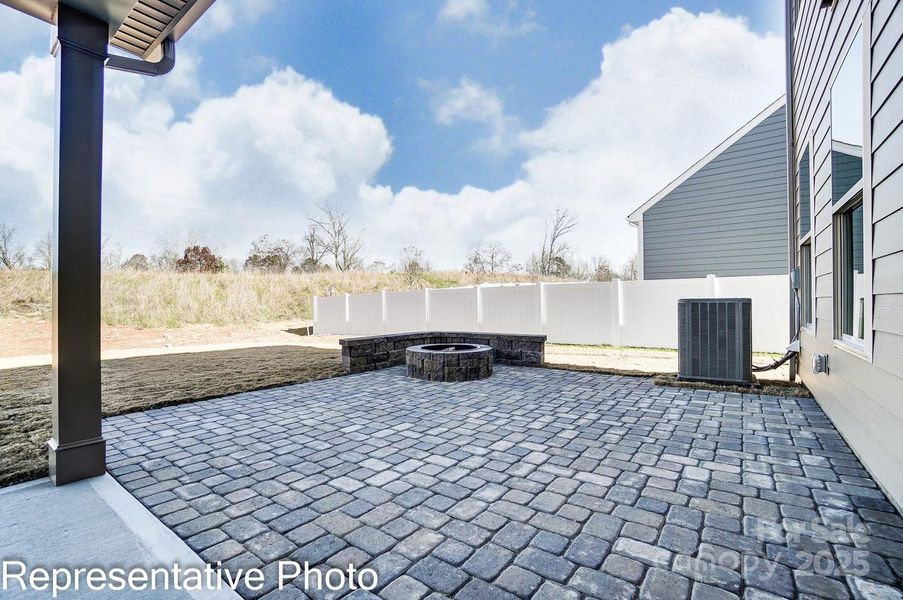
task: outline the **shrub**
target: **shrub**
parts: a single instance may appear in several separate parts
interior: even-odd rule
[[[176,261],[176,270],[180,272],[213,273],[219,273],[225,270],[225,264],[221,258],[217,256],[206,246],[193,245],[186,248],[183,257]]]
[[[142,254],[134,254],[124,263],[121,268],[138,271],[148,271],[150,266],[148,258]]]

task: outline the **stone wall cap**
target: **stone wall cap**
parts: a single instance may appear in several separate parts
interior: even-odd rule
[[[401,340],[407,338],[434,337],[451,336],[462,337],[460,336],[479,337],[496,337],[521,340],[526,341],[545,342],[548,336],[541,334],[523,334],[488,332],[454,331],[416,331],[412,332],[366,336],[343,338],[339,340],[339,344],[343,346],[352,346],[371,343],[375,342]]]

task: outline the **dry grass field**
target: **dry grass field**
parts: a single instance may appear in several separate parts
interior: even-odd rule
[[[104,416],[109,416],[265,388],[304,382],[342,374],[340,351],[308,347],[272,346],[228,351],[139,357],[102,362],[102,407]],[[47,475],[46,442],[51,436],[51,379],[49,366],[0,370],[0,487]]]
[[[102,279],[102,319],[105,325],[116,326],[173,328],[194,324],[226,325],[260,323],[311,318],[313,295],[371,292],[381,290],[402,290],[410,288],[402,275],[395,273],[337,272],[269,274],[247,273],[198,274],[160,271],[122,271],[104,271]],[[51,277],[48,271],[20,271],[0,270],[0,317],[49,319],[51,307]],[[462,272],[429,272],[423,276],[422,285],[435,288],[468,285],[478,282],[473,276]],[[532,281],[531,276],[523,274],[506,274],[481,281]]]

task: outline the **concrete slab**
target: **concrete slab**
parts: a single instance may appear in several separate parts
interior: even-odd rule
[[[30,568],[125,568],[157,566],[204,567],[204,562],[109,475],[55,488],[48,478],[0,490],[0,560],[5,561],[20,560]],[[240,597],[230,589],[188,593],[171,590],[141,591],[141,598],[212,600],[232,600]],[[88,598],[95,600],[124,597],[125,592],[80,590],[65,592],[59,597],[74,599]],[[26,599],[50,597],[50,593],[11,588],[0,594],[5,597]]]

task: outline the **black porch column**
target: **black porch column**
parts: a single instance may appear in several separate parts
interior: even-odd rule
[[[57,116],[56,122],[53,263],[53,437],[48,443],[50,475],[56,486],[103,474],[105,470],[105,444],[101,430],[100,334],[101,195],[104,65],[107,52],[108,24],[60,2],[58,6],[56,62]]]

